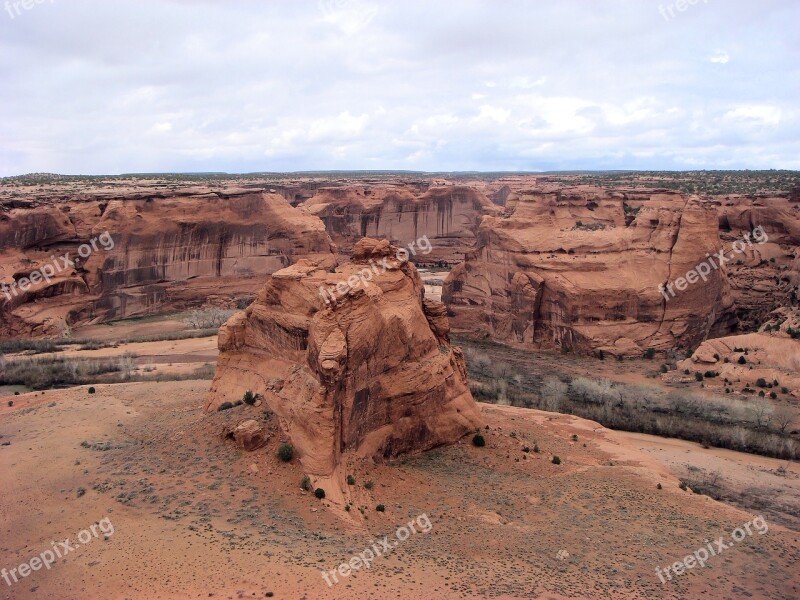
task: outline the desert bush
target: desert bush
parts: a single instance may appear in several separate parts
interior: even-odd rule
[[[485,439],[482,435],[478,434],[477,434],[473,437],[472,441],[473,445],[477,447],[484,447],[486,444]]]
[[[280,446],[278,451],[278,455],[281,460],[286,463],[290,462],[294,455],[294,451],[293,447],[289,444],[284,444]]]
[[[325,490],[321,488],[317,488],[314,493],[316,498],[319,499],[324,499],[326,496]]]
[[[553,456],[552,461],[552,463],[556,465],[560,465],[561,464],[561,460],[559,456]]]
[[[217,410],[220,412],[226,411],[231,409],[234,408],[234,404],[230,402],[225,402],[219,406]]]
[[[356,483],[355,477],[351,475],[348,475],[347,478],[347,484],[351,486],[355,485]]]
[[[373,489],[374,485],[374,482],[371,480],[367,480],[364,485],[365,489],[369,490]]]
[[[256,395],[251,391],[249,390],[244,393],[242,400],[244,404],[249,405],[251,406],[255,404],[256,400]]]
[[[307,475],[302,478],[301,485],[301,489],[305,491],[310,491],[312,486],[311,483],[311,479]]]
[[[376,506],[376,511],[379,512],[385,512],[385,505],[381,504],[380,504]]]
[[[209,307],[193,311],[184,319],[184,323],[190,328],[196,330],[218,328],[222,326],[236,311],[230,310],[225,310],[215,307]]]

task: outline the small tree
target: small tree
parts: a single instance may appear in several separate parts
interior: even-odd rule
[[[776,430],[783,435],[785,435],[787,431],[798,418],[798,411],[790,406],[781,405],[775,408],[772,414],[772,421]]]

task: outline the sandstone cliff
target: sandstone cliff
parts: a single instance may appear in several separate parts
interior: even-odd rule
[[[433,187],[424,190],[423,186],[403,185],[351,186],[323,189],[301,206],[322,219],[329,233],[344,254],[348,255],[354,244],[363,237],[382,238],[402,247],[426,235],[434,247],[429,255],[416,257],[415,262],[424,264],[437,263],[457,264],[464,259],[464,254],[475,247],[476,234],[482,215],[497,214],[500,210],[483,194],[470,187],[462,186]]]
[[[456,441],[481,425],[480,415],[468,388],[462,351],[450,345],[448,322],[443,304],[424,299],[423,285],[413,264],[396,259],[396,250],[385,241],[365,239],[356,244],[350,263],[331,272],[306,259],[273,275],[250,307],[234,316],[220,331],[218,366],[205,409],[214,411],[225,402],[239,400],[247,390],[262,395],[269,408],[278,414],[306,472],[328,492],[345,489],[346,463],[357,458],[382,458],[420,451]],[[320,292],[341,284],[334,300]],[[370,281],[360,281],[358,275],[372,273]]]
[[[451,308],[455,328],[484,331],[494,339],[531,346],[617,355],[639,355],[647,349],[689,348],[710,336],[725,333],[735,325],[728,283],[722,271],[714,270],[706,281],[691,286],[668,301],[658,288],[683,276],[721,247],[716,206],[674,193],[612,192],[586,187],[552,192],[522,192],[508,199],[510,217],[485,217],[480,227],[478,248],[448,277],[442,299]]]
[[[0,336],[58,335],[72,325],[187,308],[218,297],[227,301],[241,294],[253,295],[263,283],[263,277],[285,267],[301,257],[311,257],[332,266],[335,260],[332,243],[320,220],[294,208],[280,195],[242,189],[215,191],[205,188],[187,188],[175,191],[98,193],[46,202],[6,203],[0,208],[0,283],[10,285],[54,262],[63,269],[27,290],[0,294]],[[80,247],[95,240],[91,255],[78,261]],[[95,241],[108,231],[107,244]],[[64,266],[64,254],[75,263]]]

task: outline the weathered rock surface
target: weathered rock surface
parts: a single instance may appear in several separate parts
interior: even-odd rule
[[[263,284],[263,276],[284,268],[301,257],[310,257],[332,266],[335,261],[332,243],[320,220],[292,206],[280,195],[242,189],[215,191],[205,188],[186,188],[176,191],[109,192],[45,203],[31,203],[15,208],[8,202],[0,207],[0,283],[8,285],[30,275],[56,259],[61,266],[65,252],[74,262],[80,247],[108,231],[114,247],[96,242],[90,255],[24,292],[0,294],[0,337],[59,335],[67,326],[187,308],[218,297],[227,301],[239,295],[253,295]]]
[[[256,420],[248,420],[240,423],[231,431],[226,433],[226,437],[232,437],[240,449],[247,452],[252,452],[264,447],[269,440],[269,437],[264,428]]]
[[[455,328],[484,331],[496,340],[531,346],[618,355],[639,355],[647,349],[689,348],[711,336],[723,334],[736,326],[728,283],[722,271],[713,270],[707,281],[694,284],[667,301],[658,288],[684,276],[721,247],[716,206],[674,193],[612,192],[586,187],[549,193],[532,191],[508,198],[509,217],[485,217],[480,227],[478,249],[453,271],[445,284],[443,299],[450,309]]]
[[[800,300],[800,268],[800,204],[788,195],[783,197],[771,196],[727,196],[718,199],[720,219],[720,235],[727,250],[759,226],[770,240],[766,243],[758,245],[730,264],[726,270],[742,329],[751,331],[758,328],[775,309],[795,304]]]
[[[499,210],[483,193],[466,186],[433,187],[409,185],[393,185],[351,186],[322,189],[302,206],[321,218],[333,240],[344,254],[348,256],[354,244],[363,237],[386,239],[399,247],[405,247],[426,235],[434,247],[430,254],[416,257],[415,262],[420,264],[441,263],[456,264],[464,260],[464,254],[475,247],[477,229],[484,214],[498,214]]]
[[[219,334],[220,358],[206,407],[209,412],[250,390],[263,396],[265,404],[278,415],[307,473],[328,492],[346,489],[344,464],[355,458],[381,458],[416,452],[454,442],[482,425],[478,410],[469,390],[461,350],[450,345],[446,313],[442,304],[424,299],[423,285],[413,264],[395,258],[397,249],[385,242],[365,238],[355,246],[350,263],[331,272],[306,259],[273,274],[252,305],[231,318]],[[356,283],[329,304],[320,292],[346,281],[359,282],[358,274],[373,274],[367,284]]]

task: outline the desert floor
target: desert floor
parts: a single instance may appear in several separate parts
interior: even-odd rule
[[[2,494],[0,498],[0,568],[10,569],[51,548],[51,542],[70,538],[108,517],[114,533],[79,546],[48,569],[37,570],[10,587],[0,578],[0,598],[264,598],[513,598],[800,598],[798,533],[768,519],[769,532],[750,536],[699,566],[662,584],[655,568],[670,565],[758,516],[681,489],[676,473],[687,449],[681,443],[611,432],[587,420],[530,410],[482,405],[488,446],[477,449],[467,439],[454,446],[386,464],[355,467],[358,502],[350,514],[299,489],[303,472],[298,460],[283,465],[276,456],[282,434],[262,408],[244,406],[208,416],[200,412],[209,381],[98,385],[94,395],[86,387],[24,394],[0,406]],[[383,538],[423,513],[430,517],[431,531],[412,534],[391,553],[329,587],[321,576]],[[260,417],[275,434],[266,448],[246,455],[219,435],[225,424]],[[760,468],[735,467],[736,478],[778,469],[782,462],[748,456]],[[787,495],[797,495],[796,466],[781,482]]]

